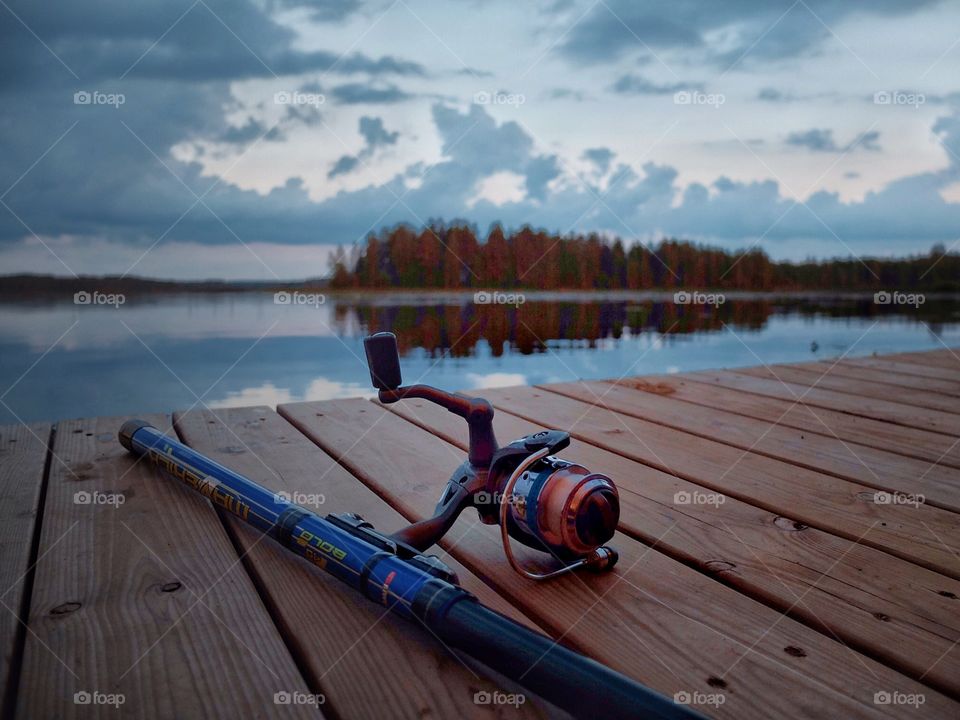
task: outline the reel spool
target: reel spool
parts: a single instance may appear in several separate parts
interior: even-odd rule
[[[443,491],[433,517],[411,525],[391,537],[421,551],[438,542],[466,507],[476,508],[483,523],[500,525],[504,552],[512,567],[520,574],[534,580],[549,579],[581,567],[597,572],[610,570],[617,561],[617,552],[604,544],[614,537],[619,517],[619,494],[611,478],[553,455],[569,445],[570,434],[557,430],[544,430],[513,441],[502,448],[498,446],[492,426],[494,410],[488,401],[419,384],[403,387],[395,334],[382,331],[363,340],[373,386],[378,389],[380,402],[391,403],[406,398],[421,398],[435,403],[466,420],[470,431],[468,458],[454,472]],[[554,556],[563,566],[550,572],[537,573],[523,567],[514,556],[510,539]]]

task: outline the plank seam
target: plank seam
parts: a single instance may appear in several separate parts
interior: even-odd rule
[[[53,424],[48,434],[44,464],[41,481],[40,492],[29,552],[27,571],[23,578],[24,588],[18,612],[18,619],[10,667],[5,686],[1,716],[5,720],[13,720],[15,714],[27,636],[27,624],[29,620],[36,566],[38,561],[42,527],[53,455],[53,450],[58,424]]]

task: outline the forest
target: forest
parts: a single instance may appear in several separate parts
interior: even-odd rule
[[[483,239],[469,223],[432,221],[419,230],[404,223],[372,234],[348,251],[341,248],[331,255],[331,288],[437,288],[454,290],[476,288],[520,288],[538,290],[635,290],[685,288],[708,288],[757,291],[901,289],[952,292],[960,290],[960,254],[948,252],[942,245],[934,246],[928,254],[902,258],[841,258],[800,262],[773,261],[759,248],[731,251],[675,239],[664,239],[656,244],[626,243],[620,239],[606,239],[597,234],[556,235],[526,227],[508,233],[496,224]]]

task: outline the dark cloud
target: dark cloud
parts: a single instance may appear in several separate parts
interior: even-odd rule
[[[786,144],[798,147],[802,147],[815,152],[835,152],[840,150],[833,138],[832,130],[826,129],[809,129],[811,130],[794,132],[788,135],[786,139]]]
[[[665,95],[684,90],[701,90],[703,85],[682,82],[659,84],[650,81],[644,77],[632,74],[627,74],[620,77],[610,88],[615,93],[630,95]]]
[[[328,174],[328,178],[333,178],[339,175],[346,174],[355,169],[360,164],[360,159],[356,156],[344,155],[338,159]]]
[[[345,155],[339,158],[328,174],[328,178],[349,173],[358,167],[360,163],[372,157],[378,148],[396,144],[400,134],[398,131],[388,132],[385,127],[382,119],[378,117],[362,116],[359,121],[359,133],[364,139],[364,147],[355,155]]]
[[[477,78],[489,78],[494,77],[494,73],[487,71],[469,67],[463,67],[453,72],[453,75],[458,76]]]
[[[356,51],[345,56],[325,51],[301,51],[293,49],[294,32],[274,22],[263,6],[253,0],[215,0],[194,4],[188,0],[142,0],[134,3],[117,0],[77,3],[66,0],[52,0],[41,5],[24,0],[13,0],[10,7],[43,42],[49,51],[22,24],[12,21],[8,13],[0,31],[0,61],[4,65],[3,85],[26,85],[37,80],[94,83],[126,77],[178,80],[193,82],[279,76],[332,69],[341,74],[398,75],[425,75],[422,65],[387,56],[374,59]]]
[[[792,96],[772,87],[765,87],[760,90],[757,95],[757,99],[766,102],[778,103],[779,102],[788,102],[792,100]]]
[[[613,62],[629,54],[647,58],[654,52],[673,50],[700,53],[707,59],[726,66],[741,61],[746,64],[756,61],[794,57],[815,48],[832,33],[829,29],[852,14],[897,15],[915,12],[922,7],[935,4],[939,0],[886,0],[879,2],[856,0],[840,3],[833,0],[807,0],[804,4],[772,3],[765,0],[739,0],[732,2],[716,2],[712,0],[678,0],[668,3],[640,3],[633,0],[611,0],[596,5],[569,31],[560,49],[571,60],[581,63]],[[718,54],[705,37],[719,31],[724,31],[736,43]]]
[[[410,99],[414,96],[402,90],[394,85],[374,86],[358,83],[346,83],[333,88],[331,94],[340,104],[392,104]]]
[[[556,155],[538,156],[531,159],[524,168],[526,193],[528,198],[538,201],[546,200],[548,189],[548,184],[554,179],[560,176],[561,172],[560,164]]]
[[[359,132],[364,138],[368,147],[372,149],[385,145],[391,145],[395,144],[399,136],[399,131],[389,132],[385,129],[382,118],[376,117],[362,116],[359,121]]]
[[[311,202],[299,177],[265,194],[236,188],[229,177],[211,177],[200,164],[176,161],[171,152],[175,146],[214,147],[206,153],[230,154],[216,145],[232,146],[236,152],[257,141],[281,140],[293,126],[317,126],[323,119],[316,106],[288,104],[274,126],[264,118],[275,112],[274,85],[257,104],[257,114],[232,123],[225,118],[240,109],[231,91],[232,82],[332,68],[330,77],[356,74],[405,76],[425,74],[421,65],[396,58],[295,50],[294,34],[271,19],[268,5],[242,0],[206,0],[191,7],[192,0],[99,1],[79,4],[56,0],[43,5],[13,0],[9,6],[31,29],[13,20],[8,9],[0,26],[0,61],[5,65],[0,85],[0,126],[3,130],[4,163],[0,163],[0,190],[9,189],[0,208],[0,243],[38,235],[74,237],[77,244],[100,237],[147,247],[156,242],[232,243],[260,241],[299,242],[315,236],[318,219],[329,223],[327,229],[342,236],[353,234],[356,223],[347,215],[369,211],[345,201],[346,213]],[[74,93],[123,94],[122,105],[74,104]],[[320,92],[315,81],[300,88],[305,92]],[[290,91],[303,82],[298,78],[287,86]],[[319,11],[322,2],[307,7]]]
[[[786,143],[793,146],[805,148],[813,152],[847,152],[858,148],[870,151],[881,151],[878,141],[880,135],[879,131],[869,131],[862,134],[849,143],[843,146],[838,145],[834,140],[832,130],[826,129],[811,129],[806,131],[792,133],[787,136]]]
[[[605,147],[586,149],[581,156],[593,164],[601,175],[605,175],[608,171],[612,160],[615,155],[613,151]]]

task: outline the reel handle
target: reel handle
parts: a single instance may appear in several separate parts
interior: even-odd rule
[[[428,385],[418,384],[401,387],[402,379],[396,335],[389,332],[379,332],[364,338],[364,346],[372,384],[378,391],[379,400],[383,403],[392,403],[405,398],[415,398],[424,399],[439,405],[467,421],[470,432],[469,461],[474,468],[487,470],[498,447],[492,424],[494,410],[488,401],[456,393],[450,393]]]
[[[402,383],[402,376],[396,335],[389,332],[379,332],[364,338],[363,343],[373,387],[382,391],[396,390]]]

